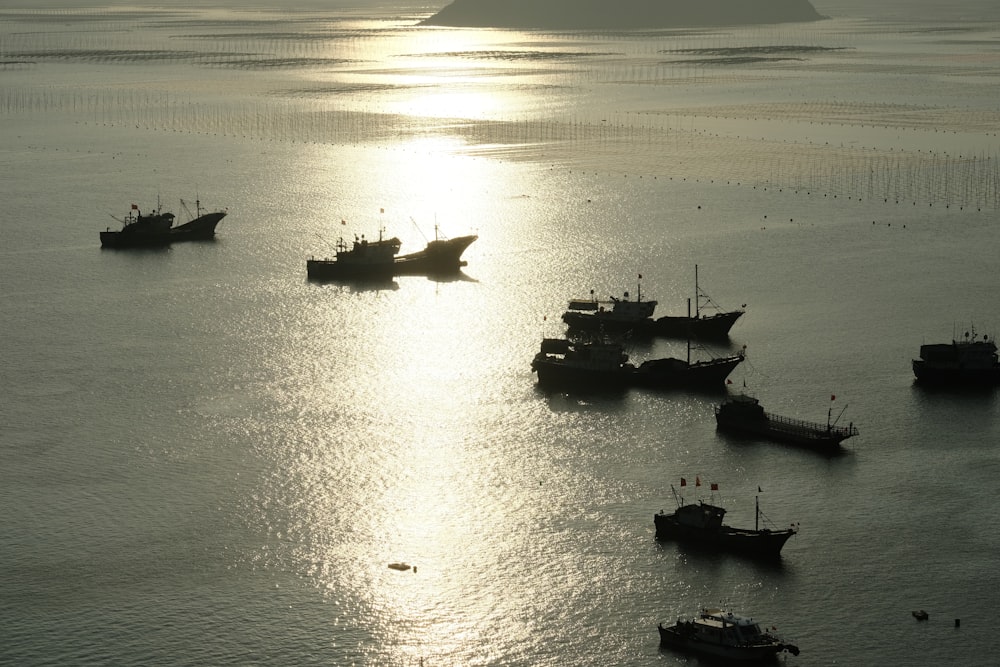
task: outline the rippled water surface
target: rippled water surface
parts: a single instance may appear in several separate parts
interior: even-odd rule
[[[336,11],[113,6],[87,9],[0,6],[0,171],[4,205],[0,211],[0,378],[0,628],[0,662],[12,664],[673,665],[698,662],[659,647],[655,625],[719,603],[774,624],[803,650],[787,665],[978,664],[990,653],[995,601],[997,404],[995,393],[939,393],[914,386],[909,363],[921,344],[999,330],[995,254],[1000,203],[1000,20],[993,6],[970,3],[931,15],[896,5],[869,12],[844,0],[816,24],[694,31],[599,34],[424,29],[414,24],[431,10],[419,5],[336,6]],[[529,363],[542,337],[563,335],[560,316],[568,298],[642,290],[662,314],[684,312],[698,266],[700,285],[721,307],[748,307],[728,342],[691,353],[701,357],[746,348],[747,359],[717,393],[546,394],[537,388]],[[341,284],[306,281],[305,259],[332,254],[338,236],[377,235],[381,228],[413,252],[435,235],[478,234],[459,276]],[[775,525],[801,524],[776,565],[655,542],[652,515],[674,507],[680,477],[704,482],[684,495],[723,504],[731,525],[752,525],[755,495]],[[712,406],[745,386],[773,412],[819,421],[840,415],[861,429],[839,458],[716,434]],[[197,197],[204,207],[228,209],[215,240],[146,251],[101,251],[97,235],[136,205],[187,215]],[[630,342],[632,360],[686,355],[684,341]]]

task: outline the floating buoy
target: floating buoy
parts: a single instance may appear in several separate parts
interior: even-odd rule
[[[400,571],[405,571],[410,569],[411,567],[409,564],[401,562],[395,562],[387,564],[389,568]]]

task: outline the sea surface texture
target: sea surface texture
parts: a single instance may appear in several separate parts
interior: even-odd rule
[[[657,626],[714,605],[752,616],[801,648],[785,665],[983,665],[996,658],[1000,410],[996,391],[935,391],[915,384],[910,364],[922,344],[1000,333],[1000,10],[995,2],[816,1],[827,21],[683,31],[517,31],[420,27],[441,6],[415,2],[241,3],[241,9],[166,0],[155,5],[0,2],[0,662],[5,665],[672,666],[704,663],[659,645]],[[746,360],[716,392],[545,393],[529,367],[542,339],[566,333],[560,316],[571,298],[637,295],[658,301],[657,315],[683,314],[695,295],[695,269],[708,308],[747,308],[726,342],[690,349],[695,359],[745,350]],[[397,235],[410,253],[438,235],[478,234],[460,274],[446,278],[402,277],[379,283],[308,281],[306,259],[332,256],[337,240]],[[771,525],[800,527],[775,564],[654,540],[653,515],[676,508],[675,494],[724,506],[731,526],[754,526],[756,498]],[[858,427],[840,457],[716,432],[713,406],[744,391],[777,415]],[[102,250],[98,237],[136,207],[189,214],[225,208],[215,240],[148,250]],[[688,354],[685,340],[629,340],[632,361]]]

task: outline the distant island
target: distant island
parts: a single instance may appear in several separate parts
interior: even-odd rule
[[[661,29],[804,22],[824,19],[807,0],[454,0],[451,4],[424,21],[422,25],[457,27],[485,27],[519,29],[568,30]]]

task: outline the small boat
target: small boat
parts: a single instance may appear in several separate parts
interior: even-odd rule
[[[597,301],[592,290],[590,299],[574,299],[569,302],[568,309],[561,317],[571,330],[584,331],[601,330],[608,333],[632,333],[640,335],[656,335],[667,337],[702,339],[726,339],[732,327],[745,312],[745,307],[732,311],[720,311],[704,315],[702,307],[713,302],[698,286],[698,268],[696,264],[695,269],[695,289],[694,314],[691,313],[691,299],[688,300],[688,311],[686,316],[665,316],[654,319],[653,315],[658,302],[654,300],[643,301],[640,281],[636,300],[630,300],[629,293],[625,292],[621,300],[612,296],[608,301]]]
[[[761,436],[773,440],[802,446],[828,453],[839,451],[843,440],[859,434],[858,429],[852,423],[847,426],[836,426],[836,420],[832,420],[832,407],[828,411],[828,418],[826,424],[779,416],[766,412],[757,399],[746,394],[740,394],[730,398],[714,408],[718,430]]]
[[[540,350],[532,360],[531,369],[538,375],[538,383],[542,388],[591,391],[598,390],[623,390],[631,384],[635,369],[621,343],[613,340],[599,339],[586,341],[550,338],[543,338]]]
[[[995,342],[986,335],[979,339],[974,329],[970,332],[966,332],[963,340],[954,340],[950,343],[920,345],[920,358],[912,360],[912,367],[916,378],[921,384],[960,386],[984,386],[1000,383],[1000,363]]]
[[[136,204],[132,204],[127,216],[119,220],[122,224],[122,229],[115,231],[110,229],[100,232],[101,247],[118,248],[151,247],[166,246],[179,241],[210,239],[214,237],[217,224],[227,215],[227,211],[202,212],[200,201],[196,199],[196,215],[188,222],[174,226],[176,216],[170,212],[163,212],[159,202],[153,213],[144,215]],[[182,206],[187,210],[186,204],[181,200]]]
[[[704,502],[685,504],[671,485],[678,508],[671,514],[661,512],[653,516],[657,540],[671,540],[724,550],[756,558],[778,558],[784,545],[797,531],[796,526],[784,529],[760,528],[762,515],[759,505],[759,496],[756,502],[756,519],[754,529],[725,526],[723,519],[726,512],[724,508]],[[711,490],[717,490],[717,485],[713,484]]]
[[[915,610],[911,612],[913,617],[919,621],[925,621],[929,619],[929,613],[922,609],[920,610]]]
[[[477,239],[478,235],[469,235],[448,239],[438,237],[436,228],[435,238],[421,251],[404,255],[398,255],[402,244],[398,237],[384,239],[384,229],[380,229],[379,238],[376,242],[357,237],[350,246],[341,236],[337,244],[335,258],[307,259],[307,277],[316,280],[386,279],[399,275],[446,275],[456,273],[468,263],[460,258],[463,252]]]
[[[758,662],[786,651],[795,656],[800,652],[797,646],[785,641],[770,631],[762,630],[759,624],[751,618],[718,609],[704,609],[692,619],[678,619],[674,625],[666,627],[658,625],[661,644],[695,653],[742,662]]]

